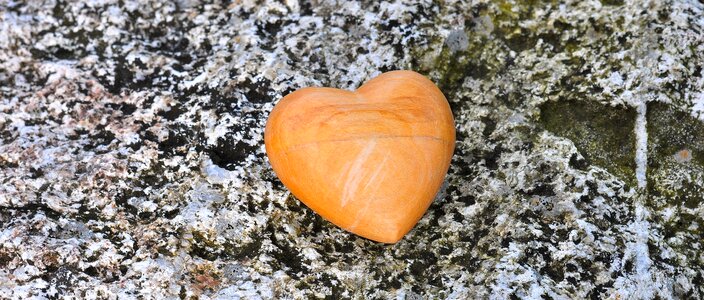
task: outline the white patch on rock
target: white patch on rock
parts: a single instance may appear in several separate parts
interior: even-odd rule
[[[610,79],[612,84],[619,86],[623,85],[624,82],[622,76],[617,72],[612,72],[609,78]]]
[[[637,115],[635,124],[636,148],[635,160],[636,166],[635,174],[639,188],[645,188],[647,184],[646,176],[648,155],[647,150],[648,143],[647,122],[646,115],[647,106],[645,101],[637,106]]]
[[[463,28],[462,28],[451,31],[447,38],[445,42],[446,44],[453,53],[457,52],[464,51],[468,48],[469,44],[469,40],[466,33]]]
[[[700,91],[694,98],[692,102],[693,105],[691,109],[692,111],[692,115],[695,117],[699,118],[700,120],[704,121],[704,91]]]

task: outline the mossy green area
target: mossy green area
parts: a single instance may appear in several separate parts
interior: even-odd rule
[[[529,20],[534,19],[533,15],[535,10],[547,7],[551,3],[553,4],[557,1],[541,1],[537,0],[521,1],[507,1],[503,0],[498,2],[497,10],[491,14],[494,23],[496,27],[495,33],[497,37],[503,41],[511,50],[518,52],[533,48],[537,42],[538,38],[545,38],[536,34],[538,33],[518,25],[521,20]]]
[[[635,137],[634,128],[636,113],[634,109],[623,107],[610,107],[597,103],[591,103],[583,101],[565,101],[555,102],[551,101],[544,103],[541,107],[540,122],[545,129],[555,134],[572,140],[577,148],[589,164],[601,167],[620,178],[632,186],[635,184]]]
[[[494,41],[490,41],[484,38],[480,38],[475,41],[471,41],[467,50],[455,52],[451,51],[447,46],[443,47],[440,56],[436,59],[434,68],[441,74],[439,85],[442,90],[448,92],[454,92],[462,83],[464,79],[468,77],[477,79],[493,77],[503,66],[502,62],[495,60],[488,59],[484,56],[489,56],[489,53],[495,53],[500,50],[500,46]]]
[[[673,158],[679,151],[686,150],[690,152],[692,163],[700,166],[704,166],[704,122],[691,116],[688,112],[684,112],[664,103],[655,102],[648,105],[647,119],[648,123],[647,129],[649,137],[649,147],[648,152],[650,157],[654,158],[649,161],[649,169],[657,169],[661,161]]]
[[[695,239],[701,240],[704,236],[703,219],[697,214],[696,209],[704,203],[704,123],[687,113],[662,103],[651,103],[648,107],[647,119],[648,123],[649,143],[648,184],[649,200],[647,204],[658,211],[668,208],[677,212],[673,217],[665,222],[665,236],[675,236],[679,233],[693,234]]]
[[[493,5],[480,4],[473,8],[473,17],[465,20],[463,30],[467,39],[467,47],[460,50],[449,48],[444,39],[433,40],[432,47],[415,49],[414,57],[422,57],[429,53],[433,53],[435,47],[442,47],[439,53],[435,53],[431,64],[425,64],[414,61],[411,68],[425,74],[437,73],[437,81],[440,88],[447,94],[453,94],[462,84],[466,78],[489,80],[502,73],[512,62],[510,51],[519,52],[533,48],[540,37],[548,41],[559,43],[559,34],[540,35],[518,25],[521,20],[531,19],[534,9],[545,6],[549,2],[531,1],[513,3],[509,1],[501,1]]]

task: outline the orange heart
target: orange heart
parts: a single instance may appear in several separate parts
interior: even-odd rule
[[[346,230],[372,240],[388,243],[396,243],[417,223],[431,203],[443,182],[454,150],[455,134],[453,117],[447,101],[441,91],[426,77],[411,71],[393,71],[382,74],[367,82],[354,92],[330,88],[309,87],[298,90],[284,97],[272,110],[265,129],[265,141],[266,151],[274,171],[284,184],[300,200],[327,220]]]

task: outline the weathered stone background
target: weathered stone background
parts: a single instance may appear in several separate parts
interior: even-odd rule
[[[79,298],[239,298],[418,299],[422,298],[561,299],[633,299],[704,298],[704,20],[702,1],[406,1],[388,2],[312,1],[236,1],[232,3],[103,0],[75,1],[0,1],[0,298],[18,299],[71,296]],[[268,113],[281,96],[301,87],[315,85],[352,89],[381,72],[396,69],[413,69],[429,76],[446,94],[456,118],[458,144],[446,185],[416,228],[396,245],[383,245],[353,236],[327,223],[292,197],[275,177],[265,157],[262,132]]]

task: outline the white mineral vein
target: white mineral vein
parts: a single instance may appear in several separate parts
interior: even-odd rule
[[[635,159],[636,169],[635,171],[638,187],[644,189],[647,184],[647,180],[646,176],[648,155],[647,150],[648,143],[647,122],[646,116],[647,112],[647,103],[641,101],[636,108],[637,114],[635,122],[635,135],[636,139],[635,152]]]

